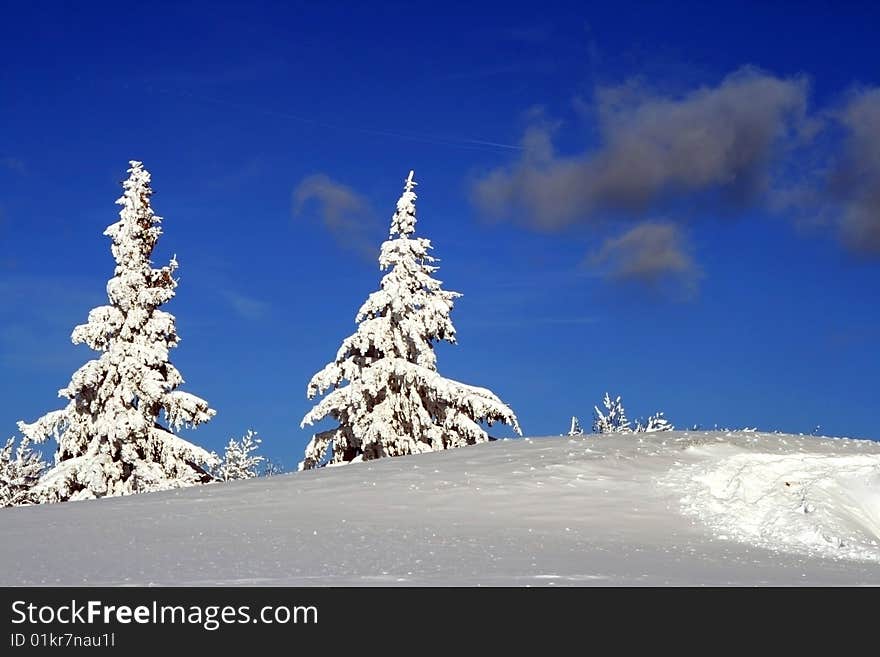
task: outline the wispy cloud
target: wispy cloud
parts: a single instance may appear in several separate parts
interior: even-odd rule
[[[829,182],[831,194],[839,204],[839,227],[842,241],[853,251],[865,255],[880,256],[880,87],[855,93],[837,117],[848,132],[843,155],[831,174]]]
[[[691,249],[682,228],[671,222],[650,221],[638,224],[619,236],[607,238],[599,248],[587,257],[587,262],[609,279],[617,282],[642,284],[657,291],[672,286],[675,293],[690,297],[696,293],[701,273],[691,254]]]
[[[61,371],[63,376],[68,376],[89,359],[95,357],[93,353],[72,344],[69,337],[70,331],[65,331],[54,328],[49,330],[22,322],[14,324],[6,324],[0,327],[0,363],[11,369],[32,372]],[[61,388],[66,381],[59,379],[57,388]]]
[[[0,167],[1,167],[19,174],[25,174],[27,171],[24,161],[18,158],[8,156],[0,157]]]
[[[586,325],[596,323],[598,319],[591,316],[575,316],[571,317],[551,316],[544,317],[540,316],[522,316],[520,317],[496,317],[487,319],[467,320],[460,323],[464,326],[470,328],[488,328],[497,329],[504,328],[508,329],[525,328],[541,326],[571,326]]]
[[[341,246],[358,254],[368,260],[375,261],[378,255],[378,249],[373,236],[376,225],[376,217],[367,200],[348,186],[333,180],[324,174],[315,174],[305,178],[295,188],[292,195],[292,211],[295,218],[308,217],[307,208],[311,205],[313,213]]]
[[[780,141],[802,132],[806,117],[807,82],[804,78],[782,79],[747,67],[727,77],[716,87],[700,88],[678,98],[656,96],[635,83],[598,89],[596,96],[600,146],[574,155],[557,155],[553,144],[553,127],[545,123],[529,127],[523,139],[524,153],[513,165],[493,170],[473,185],[473,200],[488,214],[518,216],[534,227],[553,230],[578,222],[594,221],[611,211],[644,216],[672,195],[717,191],[731,203],[742,204],[756,198],[766,187],[768,172]]]
[[[75,276],[47,276],[5,273],[0,282],[0,296],[5,302],[0,308],[0,361],[9,367],[25,370],[45,370],[62,366],[75,367],[84,361],[82,348],[74,347],[70,341],[70,333],[75,326],[86,321],[90,309],[107,302],[104,282]]]
[[[264,166],[261,158],[251,158],[235,167],[225,171],[206,180],[205,185],[210,189],[218,189],[226,191],[241,188],[244,184],[260,177],[264,171]]]
[[[825,343],[827,347],[837,351],[843,349],[862,349],[877,344],[880,340],[880,327],[874,326],[862,326],[857,325],[853,326],[843,327],[834,330],[825,336]]]
[[[518,151],[520,146],[482,138],[394,129],[370,126],[363,124],[339,122],[329,122],[316,116],[305,116],[263,105],[256,105],[212,95],[171,89],[156,89],[146,88],[147,91],[207,104],[221,106],[250,114],[289,120],[319,129],[361,134],[384,139],[392,139],[446,146],[457,149],[487,151]]]
[[[223,290],[222,294],[225,299],[233,310],[241,317],[247,320],[256,321],[264,318],[270,312],[270,304],[264,301],[230,290]]]
[[[501,30],[501,34],[505,37],[513,41],[532,43],[545,43],[552,38],[553,30],[551,25],[547,24],[532,24],[512,27]]]
[[[774,212],[790,216],[799,228],[808,232],[826,231],[837,236],[840,243],[851,253],[861,257],[880,257],[880,88],[859,88],[849,93],[836,105],[822,111],[822,130],[818,133],[817,146],[798,153],[788,164],[787,178],[781,180],[770,196],[770,209]]]
[[[234,65],[225,66],[220,69],[210,66],[200,70],[193,68],[186,68],[178,62],[166,69],[157,69],[149,74],[136,79],[127,78],[120,83],[127,88],[132,86],[165,92],[170,88],[190,91],[194,89],[211,88],[220,88],[237,84],[278,78],[289,73],[286,63],[280,58],[258,53],[244,53],[245,59]]]
[[[598,87],[591,102],[577,100],[578,118],[595,131],[596,141],[587,148],[561,154],[556,147],[562,125],[537,112],[522,137],[523,152],[510,163],[490,170],[471,181],[471,201],[488,216],[514,219],[533,229],[554,232],[585,224],[601,235],[613,219],[634,223],[619,236],[608,238],[588,255],[587,262],[611,281],[624,281],[656,288],[676,280],[680,290],[696,291],[701,273],[686,239],[686,223],[754,210],[791,219],[800,227],[819,228],[836,235],[847,250],[861,256],[880,257],[880,88],[859,88],[831,107],[812,109],[808,106],[809,84],[805,76],[782,77],[746,66],[716,83],[674,95],[654,93],[638,82]],[[652,221],[656,216],[671,216],[662,222]]]
[[[549,59],[543,60],[530,60],[526,62],[519,62],[468,68],[438,76],[434,79],[439,81],[482,80],[499,77],[518,77],[532,75],[543,75],[553,72],[558,67],[557,63]],[[514,144],[503,144],[507,149],[518,150],[518,146]]]

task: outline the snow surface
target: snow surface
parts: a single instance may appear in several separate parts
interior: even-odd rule
[[[758,585],[880,585],[880,442],[744,432],[661,432],[508,440],[433,453],[382,459],[285,475],[115,498],[0,510],[0,585]]]

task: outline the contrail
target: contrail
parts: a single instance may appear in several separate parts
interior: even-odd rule
[[[469,138],[440,136],[415,133],[407,133],[383,129],[377,129],[331,123],[291,113],[238,103],[184,91],[180,91],[165,89],[154,89],[160,93],[172,96],[189,98],[193,100],[225,106],[244,111],[248,111],[296,121],[333,130],[346,130],[363,134],[401,139],[475,150],[483,150],[492,149],[510,151],[521,151],[523,146]]]

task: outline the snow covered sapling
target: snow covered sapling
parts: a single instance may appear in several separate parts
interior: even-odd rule
[[[0,507],[16,506],[35,502],[32,492],[35,485],[45,470],[46,466],[41,454],[30,449],[29,441],[24,439],[15,447],[15,437],[10,437],[4,447],[0,447]]]
[[[674,431],[674,426],[664,417],[664,413],[660,411],[649,417],[647,422],[642,428],[640,424],[639,430],[647,432]]]
[[[284,473],[284,466],[269,458],[267,458],[264,463],[260,477],[261,476],[266,477],[270,477],[282,474]]]
[[[329,416],[339,423],[335,428],[315,434],[307,447],[299,469],[310,469],[327,463],[349,462],[360,456],[363,460],[441,450],[490,440],[480,421],[506,423],[522,435],[514,412],[490,391],[442,377],[437,371],[434,343],[441,340],[454,344],[457,336],[449,315],[458,293],[444,290],[432,275],[436,270],[429,239],[413,237],[416,223],[415,184],[411,170],[392,219],[389,239],[382,245],[379,259],[380,269],[387,272],[381,280],[380,289],[370,295],[356,316],[357,331],[343,342],[335,358],[313,377],[306,388],[309,399],[333,390],[304,417],[300,426],[311,425]]]
[[[265,457],[254,454],[262,441],[257,436],[256,432],[249,429],[239,442],[231,438],[225,449],[224,457],[216,471],[216,478],[222,481],[227,481],[253,478],[258,476],[260,464],[265,461]]]
[[[605,412],[600,411],[598,407],[594,405],[594,414],[593,431],[600,434],[613,433],[630,433],[631,429],[629,421],[626,416],[624,408],[619,395],[613,400],[606,391],[603,401]]]
[[[582,435],[583,431],[580,425],[579,420],[576,416],[572,416],[571,420],[570,429],[567,435],[571,436]]]
[[[202,398],[177,390],[184,378],[169,361],[169,350],[179,343],[174,316],[158,308],[174,297],[177,283],[173,276],[178,264],[174,257],[167,266],[154,270],[150,258],[162,230],[151,206],[150,175],[138,161],[130,161],[129,178],[123,182],[124,194],[116,203],[122,206],[118,220],[103,232],[112,240],[111,250],[117,266],[106,287],[110,304],[92,309],[87,322],[74,328],[71,338],[74,344],[84,343],[102,354],[75,371],[68,386],[58,393],[70,401],[65,408],[51,412],[31,424],[18,422],[19,429],[31,440],[40,443],[52,435],[58,441],[54,467],[44,475],[33,491],[40,501],[53,502],[129,494],[185,486],[210,481],[211,454],[173,434],[182,426],[192,427],[210,420],[215,413]],[[159,423],[159,414],[164,412],[165,427]]]

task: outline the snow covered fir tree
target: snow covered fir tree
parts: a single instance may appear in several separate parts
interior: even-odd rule
[[[416,222],[416,183],[411,170],[391,221],[389,239],[382,244],[379,260],[380,270],[386,271],[378,291],[372,293],[356,315],[357,331],[344,340],[335,358],[314,376],[306,387],[309,400],[330,391],[302,420],[301,426],[311,425],[331,416],[339,426],[315,434],[306,448],[300,469],[310,469],[329,463],[339,463],[442,450],[488,441],[489,436],[479,423],[503,422],[522,435],[515,413],[491,391],[442,377],[437,370],[434,342],[443,341],[456,344],[456,333],[449,314],[459,293],[444,290],[432,275],[437,269],[428,238],[414,237]]]
[[[572,436],[582,435],[583,433],[579,420],[575,415],[571,417],[570,427],[569,431],[567,435]]]
[[[41,454],[30,449],[29,441],[25,438],[15,447],[15,438],[11,436],[0,450],[0,507],[18,506],[34,502],[33,489],[46,468]]]
[[[210,420],[215,413],[205,400],[177,389],[184,379],[169,361],[169,350],[179,343],[174,316],[158,308],[174,297],[177,282],[173,276],[178,264],[174,257],[167,266],[153,269],[150,257],[161,233],[161,218],[152,211],[150,175],[139,161],[130,161],[129,178],[123,182],[124,195],[116,203],[122,206],[118,220],[103,232],[112,240],[111,251],[117,266],[107,285],[109,304],[91,310],[87,323],[75,327],[71,337],[74,344],[84,343],[102,355],[89,361],[74,373],[68,386],[59,391],[59,396],[70,400],[65,408],[51,412],[32,423],[18,422],[19,430],[32,442],[42,442],[52,435],[57,441],[54,467],[42,477],[32,492],[40,502],[54,502],[122,495],[180,487],[209,481],[214,458],[210,453],[176,436],[173,432],[183,426],[192,427]],[[158,422],[163,412],[165,425]]]
[[[265,458],[255,453],[262,442],[255,431],[249,429],[240,441],[231,437],[225,449],[223,460],[216,469],[216,478],[222,481],[228,481],[255,478],[259,475],[260,464],[264,462]]]
[[[600,434],[613,433],[627,433],[631,432],[631,427],[621,400],[620,395],[612,399],[610,395],[606,392],[603,401],[604,413],[596,406],[594,406],[594,414],[593,431]]]

